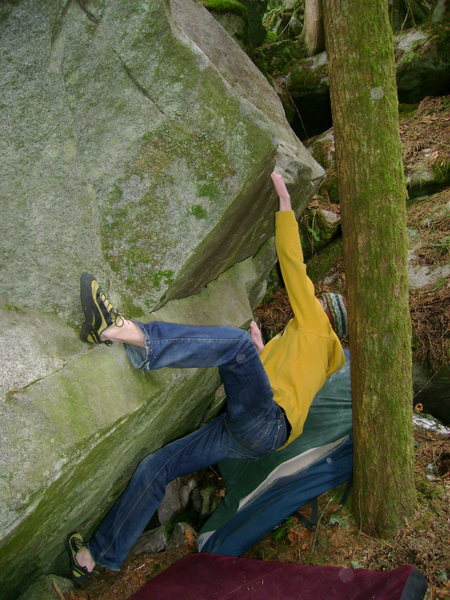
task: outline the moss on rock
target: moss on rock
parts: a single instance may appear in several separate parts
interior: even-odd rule
[[[318,254],[312,258],[308,265],[308,275],[313,282],[315,283],[324,278],[333,268],[342,256],[342,238],[337,238],[329,244]]]
[[[246,19],[247,19],[247,9],[242,3],[237,0],[201,0],[201,2],[207,9],[211,11],[222,12],[226,12],[238,15]]]
[[[336,214],[320,208],[308,208],[302,215],[299,221],[303,252],[306,260],[324,248],[335,237],[338,232],[340,224],[340,217]]]
[[[438,96],[448,91],[450,62],[448,50],[450,35],[450,28],[448,24],[430,23],[417,28],[405,31],[397,34],[395,40],[397,71],[397,83],[400,102],[412,103],[417,102],[426,96],[432,95]]]
[[[296,60],[302,57],[302,54],[297,43],[293,40],[280,40],[276,38],[276,34],[268,35],[267,41],[253,51],[252,55],[255,62],[265,75],[275,77],[286,70],[287,66]]]
[[[308,95],[320,93],[328,91],[328,65],[325,59],[325,53],[316,57],[300,59],[286,66],[284,72],[287,77],[288,86],[291,94],[296,98],[304,95]]]

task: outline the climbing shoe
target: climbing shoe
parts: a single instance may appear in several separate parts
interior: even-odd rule
[[[81,302],[85,317],[85,321],[82,327],[80,335],[81,340],[93,344],[103,343],[110,345],[112,341],[104,341],[100,339],[100,335],[105,329],[113,324],[120,327],[124,321],[123,317],[114,309],[106,296],[101,290],[98,282],[91,274],[84,272],[81,276],[80,286]]]
[[[80,533],[76,532],[71,532],[67,537],[65,543],[69,557],[71,576],[76,585],[83,585],[94,576],[98,576],[98,572],[95,568],[91,573],[86,567],[79,565],[76,559],[76,554],[80,551],[87,547]]]

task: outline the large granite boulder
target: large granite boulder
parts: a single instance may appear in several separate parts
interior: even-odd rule
[[[2,386],[0,400],[0,588],[4,599],[15,598],[32,579],[43,573],[65,571],[64,536],[78,526],[88,534],[103,515],[142,456],[196,426],[204,416],[219,384],[216,371],[168,371],[145,374],[132,369],[119,346],[91,348],[77,340],[81,320],[78,285],[81,270],[95,273],[112,299],[128,316],[206,324],[246,325],[265,288],[265,275],[276,260],[271,239],[276,202],[268,176],[275,166],[289,181],[296,208],[302,210],[324,173],[292,133],[275,92],[236,43],[203,7],[190,0],[141,0],[131,3],[94,0],[79,2],[17,0],[1,4],[0,13],[3,59],[0,67],[3,86],[0,133],[2,184],[0,262]]]

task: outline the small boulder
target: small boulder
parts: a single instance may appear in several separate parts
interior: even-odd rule
[[[62,596],[74,588],[73,582],[69,579],[56,575],[50,574],[42,576],[32,583],[23,594],[20,595],[17,600],[60,600]]]

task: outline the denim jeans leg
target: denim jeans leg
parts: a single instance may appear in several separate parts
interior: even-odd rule
[[[146,323],[134,321],[144,334],[145,349],[138,350],[138,354],[133,353],[129,346],[125,345],[129,357],[134,366],[141,369],[157,370],[164,367],[183,368],[217,367],[237,359],[245,362],[245,354],[248,342],[248,347],[256,351],[248,333],[241,329],[233,327],[217,326],[195,326],[157,321]]]
[[[256,450],[255,442],[262,453],[271,449],[270,440],[278,428],[280,418],[285,416],[279,406],[274,403],[270,384],[256,348],[247,332],[238,328],[215,326],[195,326],[155,321],[148,323],[135,322],[143,332],[145,343],[145,350],[127,346],[127,352],[132,364],[138,368],[151,370],[167,367],[186,368],[219,367],[227,398],[227,425],[231,434],[241,443]],[[263,442],[265,437],[268,445]]]
[[[164,367],[181,368],[196,368],[219,367],[229,402],[233,402],[235,396],[240,405],[244,404],[246,415],[260,413],[261,406],[255,405],[255,399],[259,399],[259,404],[270,403],[272,394],[269,382],[255,346],[247,331],[233,327],[211,326],[194,326],[156,321],[148,323],[134,322],[143,332],[145,343],[145,349],[136,349],[130,345],[125,345],[128,356],[135,367],[146,370],[156,370]],[[236,393],[243,385],[246,389],[246,393]],[[250,399],[249,394],[255,397]]]
[[[227,412],[190,435],[175,441],[145,458],[138,467],[124,492],[99,526],[89,543],[91,551],[98,564],[117,570],[136,540],[147,524],[163,497],[167,483],[178,476],[192,472],[215,463],[225,458],[251,458],[272,451],[284,443],[286,436],[286,424],[283,411],[274,403],[272,390],[256,349],[248,333],[240,329],[227,327],[198,327],[158,322],[145,324],[136,322],[143,332],[146,346],[144,350],[127,347],[129,357],[135,367],[150,370],[166,367],[190,368],[197,367],[219,367],[227,397]]]
[[[94,558],[98,564],[117,571],[135,542],[146,526],[159,505],[164,495],[166,485],[175,478],[196,471],[226,458],[251,458],[255,455],[248,452],[233,440],[225,426],[225,415],[221,415],[209,423],[191,434],[169,444],[144,458],[138,466],[126,488],[99,526],[89,542],[89,547]]]

